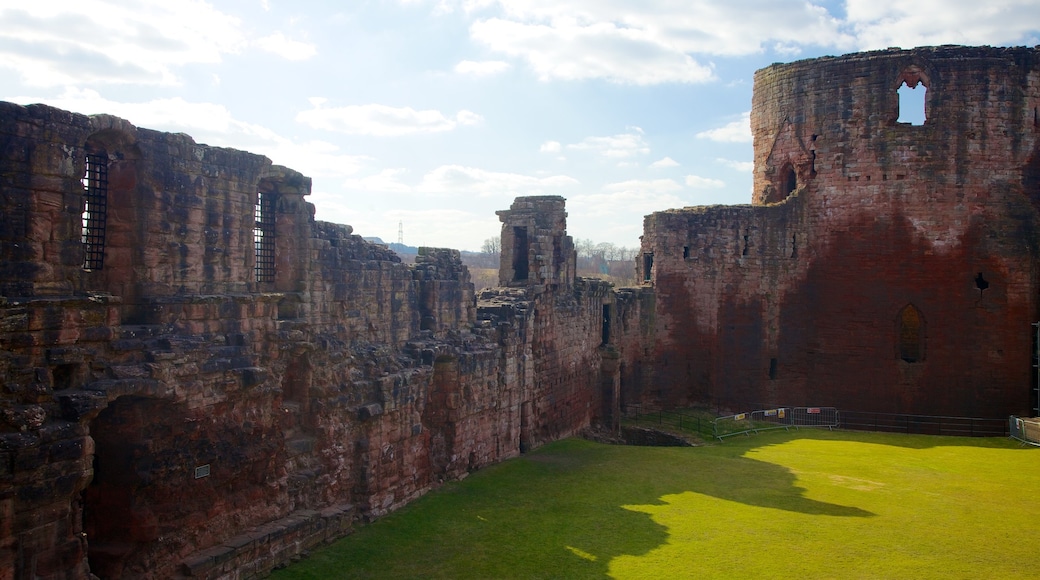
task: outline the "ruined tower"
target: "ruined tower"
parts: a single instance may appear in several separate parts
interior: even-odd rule
[[[756,72],[751,124],[754,141],[754,190],[752,206],[693,208],[656,213],[646,218],[642,252],[654,260],[646,275],[657,294],[656,379],[673,386],[668,395],[673,401],[711,400],[723,406],[826,405],[869,411],[968,416],[996,416],[1029,411],[1032,386],[1030,323],[1038,318],[1037,260],[1040,256],[1040,120],[1040,50],[1027,48],[939,47],[872,52],[774,65]],[[898,91],[927,91],[911,113]]]
[[[565,199],[558,196],[531,196],[517,199],[508,210],[497,211],[502,223],[501,246],[500,285],[504,287],[520,287],[543,286],[569,288],[574,284],[576,268],[576,255],[572,238],[566,234],[566,222]]]

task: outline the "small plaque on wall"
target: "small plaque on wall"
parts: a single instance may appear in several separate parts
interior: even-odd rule
[[[206,465],[197,466],[195,469],[195,479],[198,479],[208,477],[210,474],[210,464],[204,464]]]

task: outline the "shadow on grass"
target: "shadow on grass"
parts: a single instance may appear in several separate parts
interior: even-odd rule
[[[645,448],[608,446],[575,439],[552,443],[532,453],[476,473],[463,482],[449,484],[404,509],[359,530],[356,534],[275,575],[274,579],[303,578],[607,578],[609,562],[622,555],[641,556],[667,543],[670,531],[639,506],[666,506],[665,497],[690,492],[743,504],[819,516],[868,518],[874,514],[855,507],[837,505],[806,498],[793,473],[784,467],[743,456],[753,444],[694,448]]]

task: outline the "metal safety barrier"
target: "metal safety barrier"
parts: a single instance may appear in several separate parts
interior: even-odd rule
[[[838,410],[833,407],[780,407],[772,409],[759,410],[716,418],[713,422],[713,431],[714,437],[720,440],[735,435],[746,435],[774,429],[785,429],[807,427],[822,427],[831,429],[839,427],[840,419]]]
[[[1040,446],[1040,419],[1032,419],[1022,418],[1012,415],[1009,419],[1009,426],[1010,437],[1031,445]]]

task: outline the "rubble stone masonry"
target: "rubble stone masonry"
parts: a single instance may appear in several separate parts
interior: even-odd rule
[[[655,382],[666,387],[665,398],[672,402],[711,401],[720,407],[765,408],[775,405],[829,405],[860,411],[988,417],[1031,412],[1033,322],[1037,321],[1037,271],[1040,193],[1040,49],[940,47],[872,52],[770,66],[756,73],[751,118],[755,159],[752,206],[685,208],[647,216],[642,253],[653,258],[650,275],[657,302]],[[926,89],[922,123],[902,122],[897,90],[904,83]]]
[[[578,278],[563,197],[521,197],[502,212],[501,287],[476,294],[458,250],[422,248],[413,266],[341,225],[315,221],[308,178],[258,155],[197,144],[187,135],[154,132],[107,115],[83,116],[45,106],[0,103],[0,580],[115,578],[251,578],[412,501],[442,483],[593,426],[617,430],[624,409],[703,404],[746,409],[759,405],[829,405],[856,410],[995,417],[1028,411],[1032,385],[1030,323],[1037,320],[1037,258],[1040,251],[1040,55],[1037,50],[944,47],[868,53],[771,66],[757,73],[751,118],[755,152],[753,205],[675,209],[646,216],[638,269],[642,286],[616,289],[599,280]],[[923,124],[901,123],[897,90],[903,82],[927,88]]]
[[[1,104],[0,116],[0,579],[254,577],[320,543],[350,532],[352,525],[393,511],[441,483],[601,422],[617,425],[619,379],[601,326],[614,292],[603,282],[574,278],[575,259],[562,198],[520,198],[524,211],[504,219],[503,232],[531,225],[530,278],[477,297],[458,251],[423,248],[414,266],[404,265],[394,253],[352,234],[351,227],[314,221],[309,179],[257,155],[196,144],[190,137],[148,131],[111,116],[83,116],[40,105]]]

